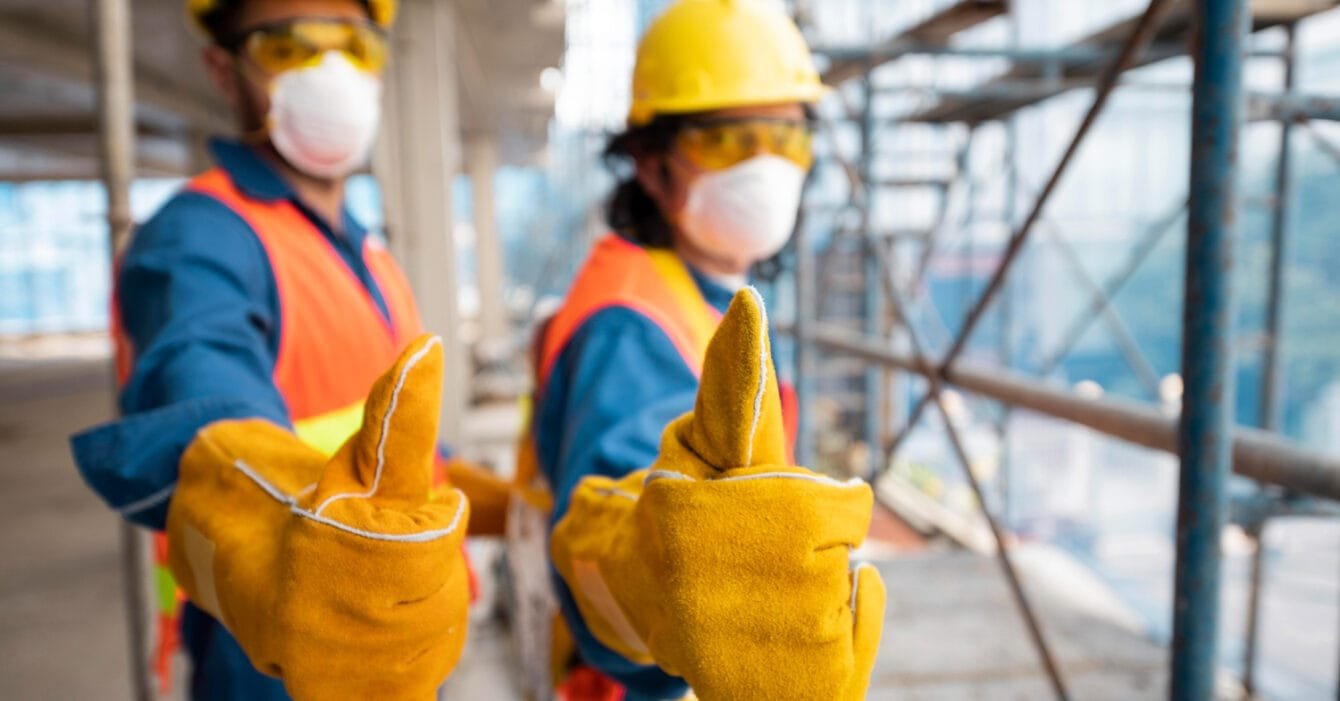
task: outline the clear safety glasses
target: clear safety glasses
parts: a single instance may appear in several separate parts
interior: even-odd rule
[[[242,54],[268,75],[274,75],[291,70],[317,64],[327,51],[338,51],[344,54],[354,66],[369,73],[381,73],[387,58],[387,38],[384,30],[369,22],[359,22],[340,19],[300,19],[268,24],[246,30],[223,46],[231,51]]]
[[[751,118],[688,123],[679,130],[674,143],[675,149],[691,164],[705,170],[722,170],[761,154],[776,155],[791,161],[802,168],[808,169],[813,164],[812,131],[806,123],[792,120]]]

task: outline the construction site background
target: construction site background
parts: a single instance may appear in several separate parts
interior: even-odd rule
[[[779,368],[799,382],[804,402],[802,459],[819,470],[871,479],[887,512],[870,551],[889,583],[890,611],[870,698],[1042,698],[1065,687],[1073,698],[1160,698],[1179,673],[1173,642],[1179,501],[1177,412],[1203,400],[1183,392],[1184,296],[1188,219],[1202,196],[1193,177],[1193,28],[1219,1],[800,0],[788,2],[836,93],[818,108],[818,156],[796,241],[758,279],[785,334],[776,343]],[[506,475],[528,385],[525,351],[535,323],[555,306],[592,241],[605,232],[600,209],[615,179],[598,157],[609,135],[623,126],[635,41],[666,0],[407,0],[388,97],[388,131],[371,171],[350,181],[350,208],[409,265],[430,326],[449,333],[446,438]],[[77,478],[65,438],[114,414],[108,327],[111,246],[99,156],[95,36],[109,0],[0,0],[0,455],[0,561],[0,696],[14,699],[135,697],[126,592],[144,573],[127,572],[119,522]],[[1340,246],[1340,3],[1329,0],[1254,0],[1244,42],[1233,266],[1222,273],[1233,291],[1236,472],[1228,481],[1215,675],[1222,698],[1332,699],[1340,685],[1340,448]],[[195,47],[174,0],[126,1],[134,36],[181,37],[134,44],[137,146],[129,212],[141,222],[202,165],[201,139],[228,126],[196,80]],[[490,577],[468,654],[445,698],[519,698],[516,632],[507,628],[506,590]],[[1004,551],[1022,583],[1022,598],[992,559]],[[502,546],[478,542],[478,561],[494,562]],[[405,148],[437,125],[435,148]],[[452,232],[441,252],[426,242],[433,230]],[[445,45],[449,69],[421,48]]]

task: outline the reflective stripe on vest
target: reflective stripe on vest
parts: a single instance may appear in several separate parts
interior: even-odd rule
[[[333,456],[348,438],[358,431],[362,423],[365,407],[365,400],[360,400],[345,407],[324,414],[295,421],[293,426],[295,434],[305,443],[317,449],[328,458]]]

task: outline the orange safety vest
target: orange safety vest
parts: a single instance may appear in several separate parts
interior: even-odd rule
[[[261,201],[245,196],[222,169],[214,168],[191,180],[185,190],[213,197],[246,221],[266,252],[278,291],[280,342],[272,378],[285,402],[298,437],[330,456],[360,427],[366,395],[377,378],[394,363],[403,347],[421,333],[422,327],[410,286],[387,250],[369,237],[361,253],[389,309],[389,323],[370,294],[318,228],[289,200]],[[159,607],[159,639],[155,667],[161,688],[170,687],[171,657],[177,646],[178,613],[182,597],[173,584],[166,557],[166,537],[158,532],[155,544],[155,578]],[[123,385],[133,370],[135,351],[114,304],[112,318],[118,380]],[[434,480],[440,488],[446,481],[440,469]]]
[[[577,276],[561,309],[550,319],[538,340],[537,386],[542,394],[559,357],[583,323],[604,308],[621,307],[631,309],[651,320],[666,334],[684,362],[696,377],[700,377],[707,347],[722,317],[706,300],[685,264],[672,250],[644,248],[612,233],[599,240]],[[560,701],[618,701],[626,692],[620,684],[592,668],[579,666],[571,670],[554,669],[557,684],[556,695]],[[533,431],[528,430],[527,440],[523,441],[516,477],[520,486],[529,487],[538,472],[533,443]],[[789,454],[797,431],[795,394],[789,386],[783,385],[781,391]],[[561,618],[553,617],[553,626],[562,626]]]
[[[666,334],[686,365],[696,376],[700,376],[708,344],[722,315],[706,301],[687,267],[672,250],[644,248],[617,235],[609,234],[600,240],[578,274],[563,305],[549,323],[542,338],[537,380],[542,393],[557,360],[573,336],[585,321],[601,310],[613,307],[629,308],[648,318]],[[784,384],[781,393],[788,440],[793,443],[797,432],[795,392]]]
[[[410,286],[388,252],[371,238],[366,240],[362,254],[391,314],[388,322],[369,293],[319,229],[289,200],[259,201],[242,194],[223,170],[215,168],[191,180],[185,189],[215,198],[247,222],[266,252],[278,290],[280,340],[272,379],[288,407],[297,434],[306,442],[330,455],[360,426],[365,396],[378,376],[394,363],[401,348],[423,331]],[[124,382],[133,367],[134,349],[114,318],[119,377]]]

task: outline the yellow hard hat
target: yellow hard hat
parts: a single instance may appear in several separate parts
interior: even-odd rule
[[[651,25],[638,46],[628,123],[633,126],[645,125],[658,115],[688,113],[744,106],[792,102],[815,103],[828,92],[813,64],[811,54],[801,32],[774,0],[679,0]]]
[[[202,31],[208,33],[204,23],[205,17],[222,6],[235,0],[186,0],[186,6],[187,12],[195,26]],[[397,0],[364,0],[372,20],[380,26],[387,29],[393,24],[397,9]]]

